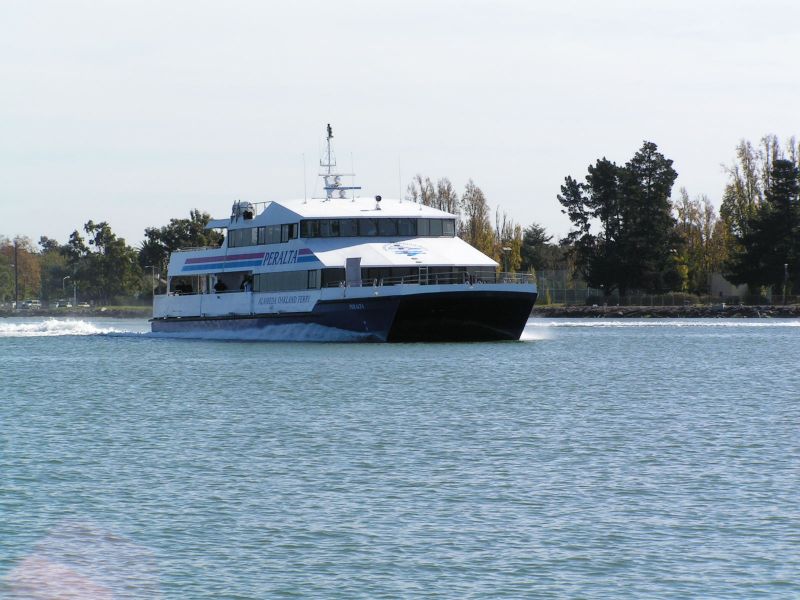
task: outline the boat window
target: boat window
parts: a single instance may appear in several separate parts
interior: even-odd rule
[[[300,222],[301,227],[300,236],[306,238],[319,237],[320,234],[319,229],[319,220],[304,220]]]
[[[338,220],[320,220],[320,237],[334,237],[338,236],[338,232],[339,226]]]
[[[289,224],[285,224],[280,226],[280,239],[281,243],[283,243],[288,242],[289,238]]]
[[[378,234],[377,219],[367,218],[369,219],[358,219],[359,236],[375,236]]]
[[[396,236],[409,237],[453,237],[456,233],[455,220],[451,219],[373,218],[362,218],[358,219],[312,219],[302,220],[299,225],[299,235],[304,238],[331,237],[368,237],[377,236],[392,237]],[[284,242],[297,236],[297,224],[284,225],[280,241]],[[266,235],[267,243],[276,243],[271,241],[270,226],[268,226]]]
[[[320,270],[308,270],[308,278],[307,289],[318,289],[320,286]]]
[[[402,236],[416,236],[417,234],[416,220],[412,219],[405,218],[397,219],[397,235]]]
[[[308,289],[309,279],[308,271],[294,271],[271,273],[255,274],[253,282],[255,292],[271,292]]]
[[[378,227],[379,235],[384,236],[397,236],[397,223],[396,219],[387,218],[378,219]]]
[[[344,268],[327,268],[322,270],[321,279],[321,283],[322,287],[330,287],[337,286],[346,280],[346,273]]]
[[[358,223],[356,219],[340,219],[339,222],[339,235],[342,237],[356,237],[358,234]]]
[[[258,245],[262,245],[266,244],[266,227],[262,226],[257,228],[257,241]]]

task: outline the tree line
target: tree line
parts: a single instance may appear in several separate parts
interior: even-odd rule
[[[507,271],[567,270],[607,296],[633,292],[660,293],[672,291],[709,294],[712,273],[721,273],[734,284],[746,284],[755,297],[770,289],[792,294],[800,281],[800,146],[793,137],[783,146],[775,135],[767,135],[756,144],[743,140],[736,146],[734,163],[724,167],[728,177],[718,213],[707,195],[692,196],[682,187],[673,199],[673,187],[677,174],[672,161],[661,153],[655,143],[646,141],[628,161],[620,165],[603,156],[590,165],[582,181],[568,175],[556,197],[572,226],[567,236],[557,241],[537,222],[523,227],[498,207],[493,212],[482,189],[469,179],[460,195],[446,176],[435,181],[417,174],[408,186],[405,198],[458,215],[458,236],[497,261]],[[194,209],[186,219],[171,219],[167,225],[146,228],[143,243],[136,249],[114,234],[109,223],[88,221],[81,230],[74,230],[65,244],[43,236],[36,247],[29,238],[0,239],[0,302],[14,299],[14,245],[19,276],[19,298],[39,298],[46,301],[68,296],[73,284],[80,290],[79,298],[102,304],[136,296],[149,299],[158,275],[165,273],[170,252],[182,248],[220,244],[220,233],[205,229],[211,215]]]
[[[720,273],[735,285],[746,284],[752,296],[759,297],[771,289],[792,293],[800,275],[800,206],[798,200],[800,181],[800,147],[793,136],[783,147],[775,135],[767,135],[756,145],[743,139],[736,148],[736,161],[725,168],[728,178],[718,215],[708,197],[703,195],[692,198],[684,187],[673,200],[672,190],[677,174],[670,159],[665,157],[654,143],[646,141],[630,160],[621,166],[604,157],[589,166],[583,182],[567,175],[557,198],[572,224],[571,232],[560,242],[574,259],[574,267],[590,286],[602,290],[607,295],[637,291],[652,293],[680,291],[698,294],[709,294],[712,273]]]
[[[37,298],[45,302],[72,297],[75,291],[79,299],[102,305],[106,305],[133,298],[149,299],[154,289],[162,285],[157,276],[165,274],[169,253],[180,248],[220,244],[222,238],[218,232],[204,229],[210,220],[210,214],[192,210],[188,219],[171,219],[167,226],[145,228],[145,239],[139,248],[133,248],[113,232],[109,223],[88,221],[81,231],[74,230],[65,244],[44,236],[39,239],[37,249],[29,238],[19,237],[13,240],[0,237],[0,301],[7,302],[15,298],[14,265],[16,254],[19,300]]]

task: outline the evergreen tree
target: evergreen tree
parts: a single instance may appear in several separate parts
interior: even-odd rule
[[[528,271],[532,270],[536,272],[547,269],[553,270],[563,268],[563,258],[564,251],[559,245],[551,243],[553,236],[547,234],[546,229],[538,223],[533,223],[524,229],[521,244],[521,271]]]
[[[589,168],[584,184],[568,176],[558,198],[575,229],[561,242],[571,245],[576,267],[590,286],[604,289],[606,295],[616,288],[622,293],[634,288],[654,292],[680,288],[681,280],[676,253],[680,240],[675,234],[670,201],[671,189],[677,174],[672,167],[672,161],[664,157],[652,142],[644,142],[643,146],[623,168],[604,158]]]
[[[763,201],[748,224],[745,234],[737,238],[739,250],[729,262],[727,276],[733,282],[739,284],[746,283],[752,288],[771,285],[774,289],[781,289],[787,272],[791,282],[800,281],[800,215],[798,196],[800,188],[800,170],[791,160],[774,159],[769,176],[769,185]]]

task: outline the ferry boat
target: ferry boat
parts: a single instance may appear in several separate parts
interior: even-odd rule
[[[308,324],[350,332],[353,339],[392,342],[518,340],[538,295],[533,275],[499,272],[496,262],[456,236],[457,216],[410,200],[356,196],[357,186],[343,185],[342,178],[352,174],[338,173],[331,146],[332,130],[328,124],[326,154],[321,163],[325,197],[261,203],[235,201],[229,218],[211,220],[206,227],[222,231],[224,237],[221,246],[173,251],[169,262],[166,293],[154,297],[152,332],[161,333],[240,338],[280,325]]]

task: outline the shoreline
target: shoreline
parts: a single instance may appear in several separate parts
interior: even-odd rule
[[[37,309],[33,310],[27,309],[15,310],[0,310],[0,318],[15,317],[61,317],[76,318],[85,317],[96,318],[100,317],[105,318],[139,318],[148,319],[152,317],[152,308],[148,306],[146,307],[106,307],[83,309]]]
[[[739,305],[646,306],[551,306],[534,306],[530,316],[536,318],[680,318],[688,319],[693,318],[800,318],[800,305],[788,305],[784,306],[768,305],[745,306]],[[9,310],[0,310],[0,318],[15,317],[118,318],[133,318],[150,319],[152,315],[152,307],[105,307],[85,309],[71,309]]]
[[[534,306],[530,317],[539,318],[697,318],[800,318],[800,305],[777,306],[773,305],[748,306],[740,305],[726,305],[658,306]]]

